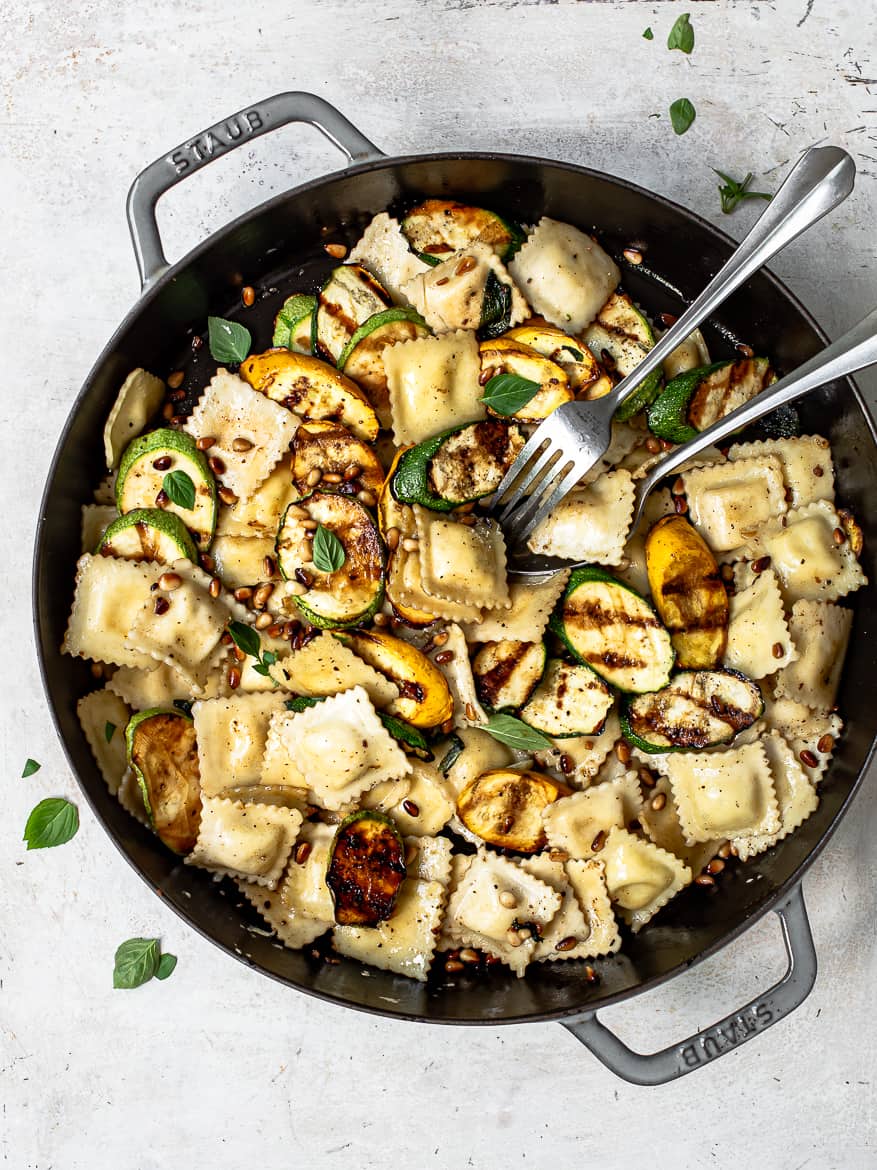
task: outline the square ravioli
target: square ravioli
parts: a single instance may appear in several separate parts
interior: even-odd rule
[[[425,337],[399,343],[386,350],[383,356],[388,385],[394,437],[397,445],[417,444],[457,425],[484,419],[486,411],[481,399],[483,391],[479,383],[481,368],[478,345],[473,332],[456,332],[440,337]]]
[[[745,546],[761,524],[786,512],[785,486],[780,459],[775,456],[765,456],[757,460],[725,461],[686,471],[682,477],[691,520],[700,531],[714,552],[727,552]]]
[[[422,586],[430,596],[457,603],[499,607],[509,604],[505,544],[501,530],[495,521],[481,520],[469,525],[415,505]]]
[[[831,603],[800,600],[793,605],[789,622],[791,634],[797,649],[797,658],[777,673],[774,692],[777,697],[785,697],[822,712],[828,713],[834,705],[853,620],[852,611]]]
[[[739,671],[753,680],[758,680],[786,666],[796,658],[798,651],[789,631],[777,578],[772,570],[768,569],[753,577],[752,584],[729,595],[729,621],[726,647],[723,659],[724,666]]]
[[[639,930],[677,893],[692,881],[692,873],[679,858],[649,841],[635,835],[622,828],[612,828],[600,859],[603,863],[606,883],[610,898],[618,907],[621,915],[635,933]]]
[[[739,858],[743,861],[769,848],[792,832],[818,808],[819,799],[814,782],[810,778],[791,747],[778,732],[774,731],[766,735],[761,741],[768,760],[777,798],[779,813],[779,825],[774,832],[736,836],[731,842]]]
[[[399,695],[398,686],[365,662],[328,631],[319,633],[317,637],[278,661],[271,670],[272,677],[285,689],[305,696],[325,696],[337,694],[354,686],[362,686],[375,706],[381,708],[389,706]]]
[[[160,565],[85,554],[78,560],[73,606],[62,646],[63,653],[103,662],[149,670],[157,664],[149,653],[130,644],[129,635],[132,625],[142,609],[149,604],[151,597],[150,589],[164,570]]]
[[[634,506],[635,488],[630,471],[618,468],[585,487],[574,489],[549,517],[540,524],[527,542],[532,552],[577,560],[585,560],[607,565],[618,565],[622,562]]]
[[[76,709],[79,722],[103,778],[112,795],[117,794],[128,767],[125,737],[125,730],[131,713],[128,707],[117,694],[105,687],[88,694],[79,699]]]
[[[573,858],[590,858],[600,852],[612,827],[625,827],[638,817],[643,802],[636,772],[628,771],[616,780],[601,783],[553,802],[544,809],[543,816],[546,836],[551,846],[565,851]]]
[[[409,775],[412,765],[380,721],[364,689],[358,686],[340,694],[325,699],[309,709],[296,713],[284,711],[276,715],[272,727],[279,742],[278,753],[283,752],[296,773],[300,774],[320,805],[327,809],[337,810],[376,784]]]
[[[777,575],[786,601],[790,604],[802,599],[832,601],[856,590],[868,582],[845,534],[840,517],[829,501],[818,500],[764,525],[756,532],[748,547],[751,558],[769,557],[771,566]]]
[[[302,814],[297,810],[277,805],[254,803],[207,796],[202,802],[201,822],[195,847],[185,859],[185,863],[273,888],[279,880],[288,860],[302,823]]]
[[[752,743],[730,750],[695,753],[678,753],[668,756],[665,765],[686,843],[691,844],[746,834],[770,834],[779,829],[778,807],[770,770],[763,746],[759,743]]]
[[[192,711],[197,741],[202,792],[208,796],[217,796],[229,788],[259,783],[262,776],[262,764],[271,716],[283,708],[281,695],[253,693],[199,701],[194,704]]]
[[[333,946],[338,953],[379,968],[422,981],[426,980],[436,947],[447,889],[441,882],[406,878],[401,885],[396,904],[390,917],[375,927],[363,927],[352,925],[336,926],[333,933]]]
[[[239,377],[224,369],[219,369],[200,398],[184,428],[196,439],[212,437],[214,442],[210,449],[211,458],[218,458],[225,467],[219,480],[239,498],[245,500],[254,495],[287,450],[297,429],[299,420],[292,412],[255,390]],[[251,445],[243,451],[236,450],[235,439],[243,439]]]
[[[793,509],[820,499],[834,501],[834,471],[829,441],[821,436],[803,436],[735,444],[728,450],[728,459],[732,461],[743,459],[757,460],[764,456],[776,456],[782,464],[783,476],[790,496],[789,503]]]

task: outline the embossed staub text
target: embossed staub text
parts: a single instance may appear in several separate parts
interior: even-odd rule
[[[262,116],[257,109],[250,109],[214,126],[181,146],[167,156],[167,161],[177,175],[182,175],[190,169],[210,160],[238,144],[241,140],[249,137],[263,129],[265,124]]]
[[[766,1003],[757,1003],[750,1006],[744,1013],[731,1017],[720,1024],[705,1031],[692,1042],[679,1048],[678,1055],[681,1070],[686,1071],[708,1062],[740,1044],[775,1021],[774,1012]]]

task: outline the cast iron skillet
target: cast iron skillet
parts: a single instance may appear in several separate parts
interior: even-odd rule
[[[347,961],[333,966],[286,949],[251,929],[257,921],[234,893],[221,891],[206,873],[181,864],[111,798],[96,768],[74,712],[77,699],[95,685],[86,664],[60,656],[79,544],[80,508],[101,476],[103,422],[125,375],[139,364],[164,376],[185,362],[189,387],[197,389],[213,372],[206,346],[193,351],[209,315],[240,315],[240,283],[255,285],[261,298],[245,317],[259,347],[270,341],[270,321],[285,293],[315,285],[332,264],[320,245],[327,234],[352,243],[364,222],[378,210],[428,195],[455,197],[489,206],[527,224],[545,214],[598,231],[615,255],[634,242],[644,251],[644,265],[624,268],[629,291],[652,312],[676,312],[705,285],[732,251],[732,242],[697,216],[632,184],[573,165],[501,154],[421,155],[388,159],[335,109],[314,95],[287,92],[248,108],[181,145],[141,173],[129,194],[128,212],[144,293],[100,355],[77,399],[56,450],[42,502],[34,562],[35,625],[43,680],[59,734],[86,797],[113,840],[135,869],[184,920],[227,952],[289,986],[335,1003],[387,1016],[438,1023],[492,1024],[558,1019],[616,1073],[636,1083],[660,1083],[700,1067],[793,1011],[808,994],[815,978],[816,959],[801,890],[802,875],[831,835],[862,780],[873,748],[873,589],[854,595],[856,617],[839,702],[846,726],[814,816],[782,844],[726,877],[714,894],[692,886],[637,936],[626,936],[622,954],[596,962],[599,981],[592,985],[560,963],[533,971],[522,981],[501,973],[453,982],[439,972],[427,986]],[[171,269],[165,262],[154,214],[158,196],[215,157],[267,131],[294,121],[321,129],[355,165],[275,198],[216,233]],[[781,982],[716,1025],[656,1054],[635,1054],[596,1020],[595,1010],[654,987],[729,943],[769,909],[780,915],[789,965]],[[801,404],[803,432],[827,434],[834,449],[841,501],[852,507],[865,530],[865,570],[874,581],[877,531],[868,503],[877,489],[877,442],[872,421],[851,381],[830,385]],[[737,338],[772,356],[779,370],[792,370],[828,340],[800,303],[771,275],[762,272],[728,301],[707,335],[713,354],[730,354]]]

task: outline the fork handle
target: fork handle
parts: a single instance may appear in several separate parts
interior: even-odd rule
[[[649,374],[743,283],[789,243],[841,203],[853,189],[856,171],[855,164],[849,153],[835,146],[810,148],[799,160],[750,231],[715,277],[633,371],[617,385],[610,400],[615,410],[634,392]]]
[[[693,439],[680,446],[657,464],[642,482],[640,498],[644,499],[655,484],[706,448],[751,424],[781,406],[792,402],[816,388],[877,363],[877,307],[845,334],[802,365],[702,432]]]

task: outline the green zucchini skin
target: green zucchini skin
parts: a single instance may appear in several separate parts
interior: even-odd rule
[[[395,307],[377,313],[368,318],[353,334],[338,358],[337,368],[342,371],[358,344],[378,329],[386,325],[400,321],[408,321],[420,326],[428,331],[425,320],[415,309],[406,307]]]
[[[182,557],[198,564],[198,552],[191,535],[177,514],[160,509],[134,509],[120,516],[109,525],[102,535],[95,550],[95,554],[126,555],[113,550],[113,544],[133,527],[143,530],[151,530],[157,535],[151,539],[155,547],[153,555],[149,556],[144,548],[142,555],[131,559],[154,559],[169,563]],[[167,555],[156,555],[166,551]]]
[[[668,383],[646,412],[649,429],[658,437],[680,444],[696,437],[699,432],[688,421],[688,408],[696,390],[703,379],[733,363],[717,362],[678,375]]]
[[[172,461],[168,470],[183,470],[192,479],[196,493],[194,510],[185,509],[171,502],[167,504],[166,511],[176,514],[187,527],[200,551],[206,551],[212,542],[216,526],[218,509],[216,483],[205,456],[197,447],[195,441],[187,432],[160,427],[134,439],[125,450],[120,461],[115,490],[117,506],[121,516],[138,508],[152,508],[162,487],[164,472],[154,468],[155,459],[168,455]]]
[[[728,669],[695,671],[682,671],[672,677],[668,686],[659,691],[627,698],[623,701],[620,712],[621,733],[632,745],[647,754],[664,754],[683,751],[700,751],[732,741],[739,733],[752,725],[764,711],[763,695],[757,684],[739,672]],[[734,705],[730,692],[734,686],[739,694],[741,683],[749,701],[748,710]],[[673,717],[677,722],[669,722],[668,700],[690,700],[690,713],[678,703]],[[650,710],[655,712],[651,725],[666,742],[659,743],[647,726]],[[726,687],[726,700],[720,695],[723,683]],[[704,693],[699,698],[694,692],[700,688]]]
[[[427,479],[429,462],[448,437],[461,431],[464,427],[455,427],[423,442],[403,453],[399,460],[390,486],[393,495],[399,503],[418,504],[437,512],[448,512],[458,506],[459,502],[446,500],[432,492],[428,486]]]
[[[343,264],[332,271],[319,293],[313,319],[311,340],[313,353],[333,363],[338,361],[359,328],[374,316],[392,308],[390,296],[380,283],[362,266],[354,264]]]
[[[523,439],[516,427],[498,419],[486,419],[449,429],[404,452],[400,458],[391,483],[392,495],[401,503],[420,505],[434,511],[447,512],[463,504],[475,501],[494,492],[503,475],[523,445]],[[472,441],[463,461],[463,472],[468,468],[471,487],[451,499],[436,492],[430,483],[433,461],[446,455],[445,446],[452,437],[469,432]],[[484,477],[484,482],[478,486],[477,473]],[[464,482],[468,475],[462,474]]]
[[[576,662],[587,666],[618,691],[636,694],[659,690],[668,683],[675,658],[675,654],[669,633],[661,623],[653,607],[635,590],[619,580],[601,566],[581,566],[572,572],[565,591],[549,622],[549,627],[564,643]],[[579,592],[594,583],[608,586],[618,597],[623,609],[631,613],[624,623],[631,633],[626,646],[623,641],[605,639],[589,649],[585,646],[585,638],[576,632],[574,619],[577,608],[585,598]],[[642,647],[635,646],[634,626],[649,632],[641,636]],[[650,656],[652,660],[631,658],[633,651]]]
[[[595,320],[584,333],[584,341],[598,361],[603,360],[603,350],[609,354],[622,378],[632,373],[655,344],[656,338],[651,324],[626,293],[618,292],[612,295]],[[658,368],[648,375],[636,390],[617,410],[615,416],[620,421],[626,421],[646,408],[659,393],[662,382],[662,370]]]
[[[295,350],[294,337],[307,318],[308,333],[312,337],[316,305],[316,297],[308,294],[295,294],[286,300],[276,316],[271,346]],[[307,352],[313,353],[312,342]]]
[[[411,209],[402,221],[401,228],[412,250],[424,262],[434,266],[478,240],[488,243],[502,260],[509,260],[525,241],[526,236],[520,225],[490,210],[444,200],[429,199]]]

